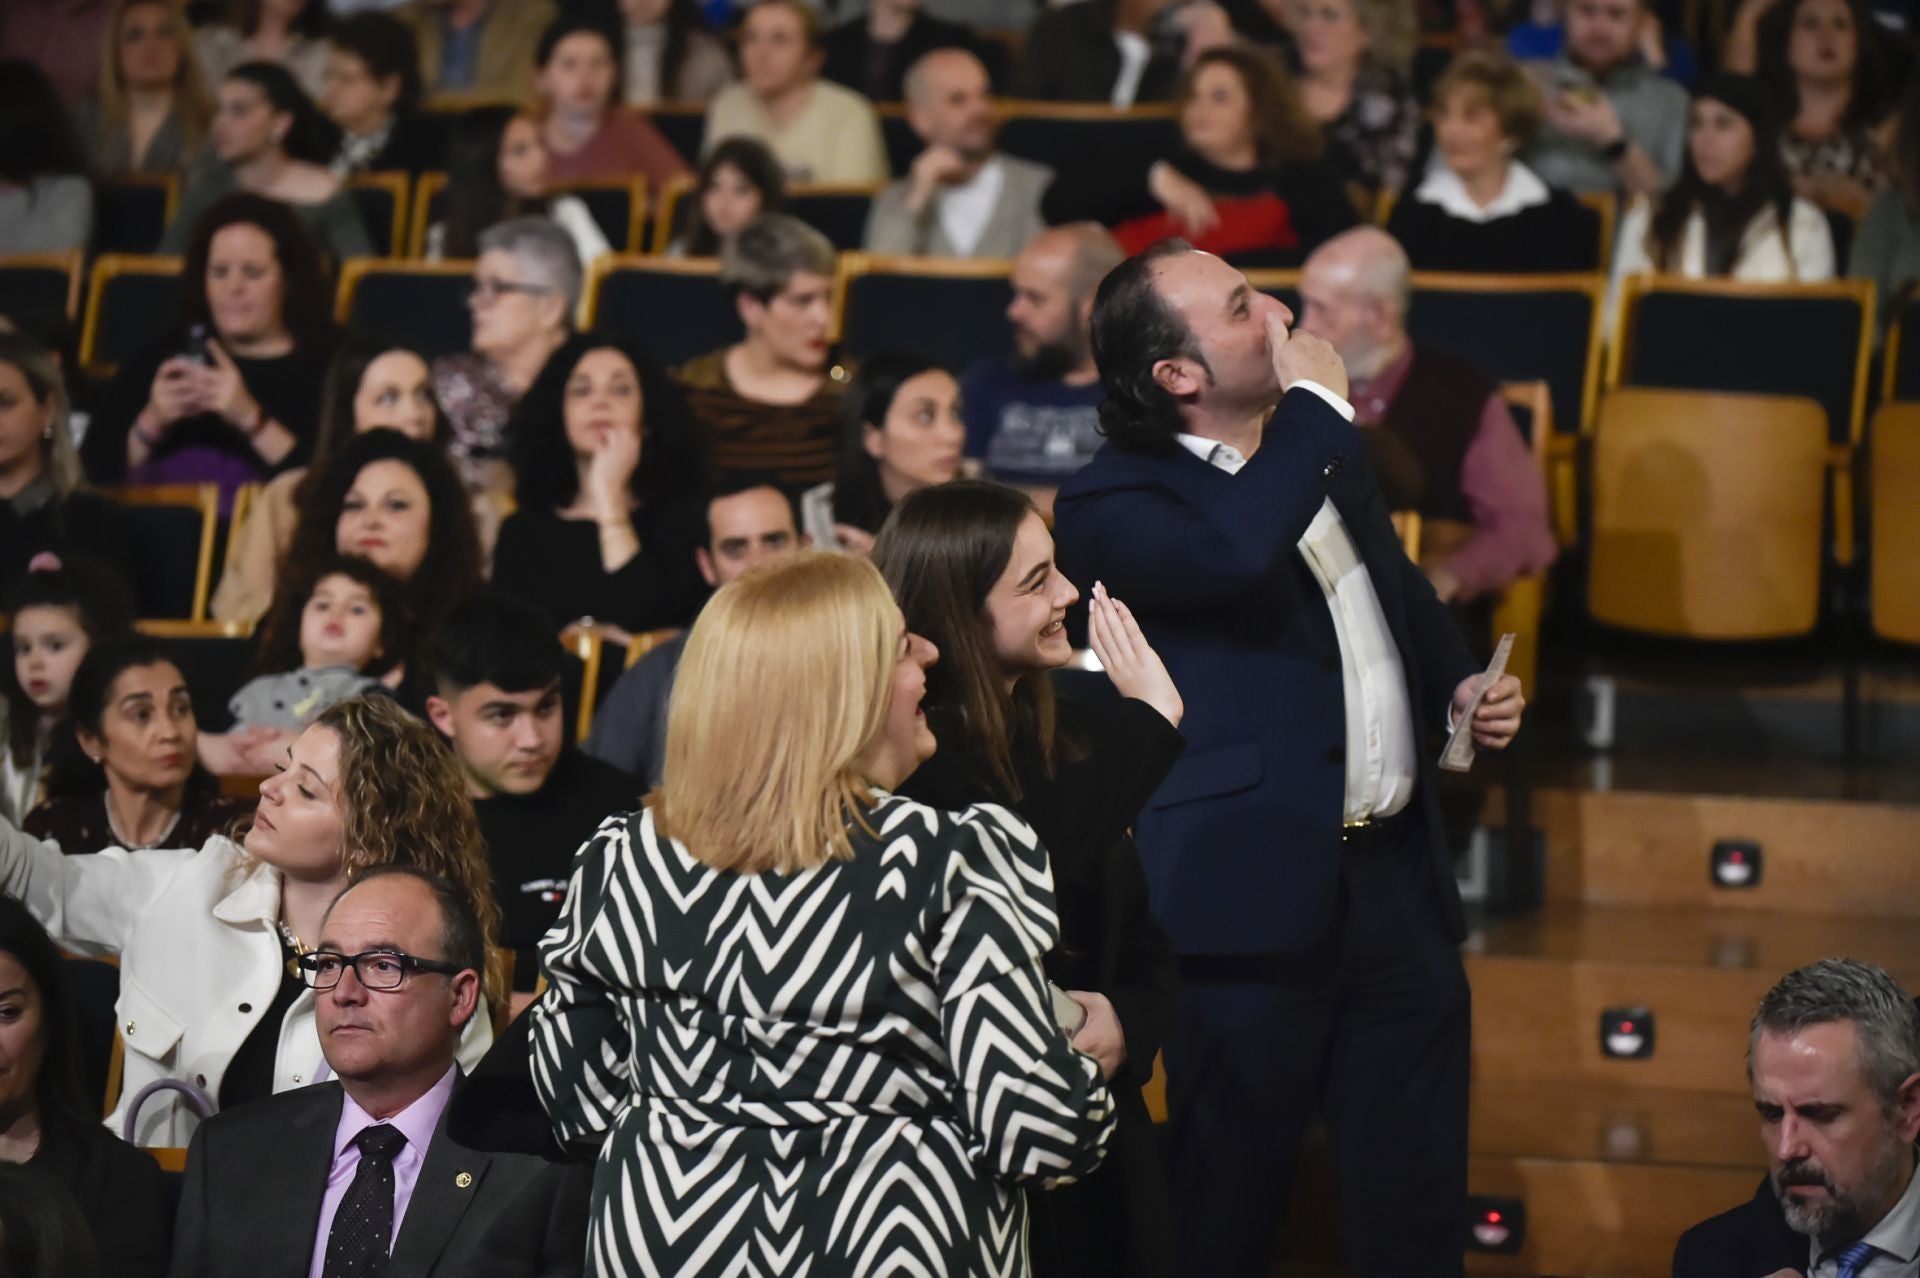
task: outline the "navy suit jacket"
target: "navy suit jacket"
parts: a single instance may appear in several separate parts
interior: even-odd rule
[[[1444,729],[1453,690],[1478,668],[1445,607],[1401,547],[1353,426],[1310,390],[1286,393],[1265,429],[1262,445],[1236,476],[1217,469],[1176,444],[1147,453],[1108,444],[1061,489],[1056,504],[1058,554],[1064,572],[1087,588],[1097,579],[1132,609],[1183,695],[1188,749],[1143,811],[1136,831],[1156,911],[1185,955],[1246,955],[1297,952],[1321,938],[1332,919],[1338,885],[1345,786],[1345,706],[1339,647],[1325,596],[1296,546],[1325,499],[1332,499],[1369,572],[1404,666],[1415,725],[1419,780],[1410,813],[1422,825],[1437,892],[1456,937],[1465,934],[1434,788],[1435,750],[1423,729]]]
[[[1770,1184],[1764,1179],[1752,1200],[1690,1228],[1677,1243],[1672,1265],[1673,1278],[1767,1278],[1783,1269],[1804,1274],[1809,1262],[1809,1239],[1790,1229]]]

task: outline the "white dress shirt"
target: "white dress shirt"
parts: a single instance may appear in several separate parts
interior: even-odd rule
[[[1888,1214],[1861,1239],[1879,1250],[1857,1272],[1859,1278],[1913,1278],[1920,1273],[1920,1170],[1910,1177],[1902,1196]],[[1822,1255],[1818,1241],[1810,1240],[1808,1278],[1835,1278],[1839,1271],[1837,1254]]]
[[[1118,109],[1128,108],[1134,105],[1142,78],[1151,58],[1151,45],[1147,39],[1134,31],[1114,31],[1114,39],[1121,58],[1121,67],[1111,92],[1110,105]]]
[[[1346,782],[1343,820],[1350,823],[1391,816],[1403,810],[1411,799],[1417,776],[1416,739],[1404,668],[1374,585],[1348,530],[1331,500],[1326,498],[1298,544],[1299,551],[1323,591],[1332,619],[1341,659],[1346,728]],[[1182,432],[1177,440],[1202,461],[1235,475],[1248,459],[1225,443]],[[1294,385],[1317,394],[1351,422],[1355,413],[1348,401],[1315,382],[1303,381]]]
[[[966,182],[944,188],[936,196],[936,209],[941,228],[949,244],[958,256],[971,256],[980,242],[1000,200],[1005,184],[1005,165],[997,154],[987,161],[973,177]]]
[[[1513,159],[1509,163],[1501,191],[1490,204],[1482,208],[1468,194],[1461,178],[1443,163],[1436,163],[1416,190],[1414,198],[1421,202],[1435,204],[1450,216],[1477,223],[1483,223],[1517,214],[1528,208],[1548,203],[1550,191],[1544,182],[1522,162]]]

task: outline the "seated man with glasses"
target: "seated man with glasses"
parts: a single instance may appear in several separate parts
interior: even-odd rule
[[[331,1079],[218,1114],[194,1134],[180,1204],[172,1273],[198,1277],[308,1274],[312,1278],[344,1278],[386,1272],[420,1275],[562,1275],[582,1272],[590,1168],[561,1166],[534,1155],[480,1152],[457,1143],[445,1130],[442,1117],[461,1077],[454,1055],[462,1028],[482,1007],[485,940],[472,908],[452,883],[412,867],[385,865],[366,870],[333,902],[316,948],[298,959],[304,978],[318,993],[317,1027]]]
[[[471,491],[512,491],[512,477],[505,460],[508,422],[519,401],[552,354],[570,335],[583,288],[583,269],[570,234],[551,218],[538,215],[513,218],[481,232],[468,304],[472,320],[472,351],[436,359],[433,370],[436,393],[452,426],[449,449]]]

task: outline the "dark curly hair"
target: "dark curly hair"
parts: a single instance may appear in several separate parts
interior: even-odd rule
[[[1882,28],[1864,0],[1844,0],[1855,30],[1856,52],[1847,105],[1838,126],[1844,130],[1871,129],[1879,126],[1896,105],[1895,95],[1899,84]],[[1761,19],[1756,34],[1759,78],[1767,85],[1783,121],[1790,124],[1800,110],[1798,81],[1789,64],[1789,50],[1794,24],[1803,0],[1786,0],[1773,6]]]
[[[1174,436],[1185,428],[1178,401],[1154,379],[1153,368],[1159,360],[1185,357],[1205,363],[1191,328],[1160,298],[1151,273],[1154,262],[1194,250],[1185,239],[1169,238],[1157,242],[1112,270],[1102,281],[1096,293],[1091,324],[1091,341],[1103,395],[1098,411],[1101,432],[1120,446],[1149,452],[1173,446]]]
[[[214,329],[205,284],[212,241],[218,232],[234,225],[252,225],[272,239],[283,282],[282,321],[298,347],[313,349],[324,344],[330,338],[330,300],[321,251],[299,216],[286,204],[251,192],[234,192],[214,203],[195,225],[186,253],[183,277],[190,285],[182,291],[181,329],[196,323]]]
[[[26,973],[39,994],[41,1057],[37,1077],[31,1080],[31,1088],[41,1106],[50,1106],[71,1121],[98,1121],[98,1098],[89,1103],[84,1091],[79,1055],[78,1020],[65,976],[64,957],[46,930],[22,902],[0,893],[0,952],[11,957]]]
[[[263,630],[254,667],[255,675],[281,674],[304,666],[300,644],[300,626],[306,603],[322,580],[333,575],[345,576],[369,589],[379,613],[379,654],[361,673],[379,677],[407,658],[413,650],[413,628],[403,589],[392,575],[362,557],[335,554],[300,566],[297,576],[292,571],[277,585],[276,604],[282,591],[290,602],[297,599],[299,605],[284,618],[276,611],[273,620],[292,624]]]
[[[298,503],[296,530],[279,574],[279,582],[262,636],[262,648],[284,641],[278,637],[290,632],[297,651],[299,618],[314,580],[315,565],[337,558],[337,527],[345,498],[364,467],[382,460],[398,461],[417,473],[426,491],[430,508],[428,544],[424,560],[404,585],[412,605],[416,636],[429,634],[455,602],[481,582],[481,551],[468,496],[443,451],[435,445],[411,439],[395,431],[382,429],[355,435],[305,484]],[[306,594],[289,588],[306,581]]]
[[[932,370],[953,374],[951,367],[933,356],[918,351],[886,351],[863,360],[842,402],[839,442],[832,501],[834,520],[876,533],[892,509],[881,483],[878,461],[865,449],[865,431],[868,426],[882,427],[902,384]]]
[[[339,129],[324,115],[287,68],[277,63],[257,60],[245,62],[228,71],[224,79],[252,84],[265,96],[274,112],[288,115],[292,122],[280,145],[290,158],[324,166],[329,161],[338,143]]]
[[[686,255],[690,257],[711,257],[720,255],[721,237],[706,221],[703,209],[703,197],[721,167],[731,167],[742,175],[760,193],[762,213],[788,211],[784,168],[764,142],[747,136],[734,136],[719,142],[700,164],[694,186],[680,202],[675,213]]]
[[[630,361],[638,376],[642,401],[642,453],[631,482],[633,494],[642,506],[699,493],[704,483],[705,453],[682,389],[644,349],[628,340],[596,332],[572,336],[553,353],[518,405],[509,431],[518,505],[525,507],[565,507],[578,496],[578,472],[565,433],[565,390],[578,364],[589,352],[605,349],[616,351]]]

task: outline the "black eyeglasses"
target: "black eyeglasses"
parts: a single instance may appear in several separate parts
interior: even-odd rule
[[[422,972],[452,976],[466,969],[457,964],[421,958],[392,950],[373,950],[349,956],[329,951],[316,951],[300,956],[297,961],[306,984],[317,991],[327,991],[337,986],[347,968],[351,966],[359,983],[368,990],[388,991],[400,988],[409,973]]]

